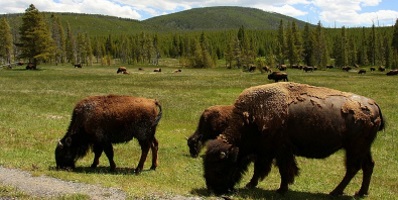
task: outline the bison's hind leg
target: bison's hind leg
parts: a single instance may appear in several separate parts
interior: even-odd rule
[[[155,170],[158,165],[158,159],[157,161],[158,155],[158,141],[154,136],[154,140],[153,138],[151,146],[152,156],[152,165],[150,169],[153,170]]]
[[[136,175],[137,174],[141,173],[142,170],[150,148],[151,148],[152,144],[152,140],[139,140],[139,142],[141,149],[141,156],[138,165],[135,170]]]
[[[91,166],[91,168],[95,168],[97,167],[99,163],[99,159],[101,156],[104,149],[103,149],[102,145],[96,144],[94,144],[93,149],[93,151],[95,155],[93,162]]]
[[[358,196],[362,197],[368,195],[368,192],[372,174],[373,174],[374,162],[370,151],[367,156],[365,158],[362,163],[363,177],[363,179],[362,184],[360,189],[356,194],[356,196]]]
[[[346,173],[343,179],[339,184],[330,194],[330,195],[335,196],[343,195],[344,190],[349,183],[352,179],[357,173],[361,168],[362,162],[361,154],[359,153],[353,153],[352,150],[348,149],[346,149]],[[364,176],[365,178],[365,173]]]

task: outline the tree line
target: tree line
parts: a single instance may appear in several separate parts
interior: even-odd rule
[[[22,17],[22,23],[17,34],[13,34],[5,17],[0,20],[0,61],[4,66],[21,61],[37,64],[44,63],[64,64],[68,63],[90,65],[97,63],[104,65],[111,65],[116,62],[122,64],[150,64],[157,65],[160,58],[177,58],[181,65],[187,67],[202,68],[215,67],[219,60],[223,60],[226,67],[244,68],[253,65],[267,66],[286,65],[307,65],[322,68],[332,64],[338,67],[349,66],[384,66],[388,68],[398,68],[398,19],[394,26],[387,27],[355,28],[324,28],[320,22],[315,26],[307,23],[301,30],[294,21],[288,22],[281,20],[277,30],[249,30],[242,26],[239,30],[158,33],[151,31],[134,34],[127,33],[123,34],[103,36],[90,36],[86,33],[72,30],[69,24],[62,24],[58,16],[53,14],[48,22],[43,15],[32,3],[25,11]]]

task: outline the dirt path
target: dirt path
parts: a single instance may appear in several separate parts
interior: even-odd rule
[[[81,194],[88,195],[92,199],[96,200],[117,199],[119,200],[126,199],[126,194],[122,191],[118,189],[112,188],[106,188],[96,185],[92,185],[88,184],[65,181],[54,178],[43,176],[33,177],[30,173],[16,169],[10,169],[4,168],[0,166],[0,184],[12,186],[23,192],[28,195],[38,197],[56,197],[65,195],[70,194]]]

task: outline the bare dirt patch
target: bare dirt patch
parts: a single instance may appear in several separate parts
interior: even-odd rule
[[[90,199],[122,199],[126,199],[127,195],[121,190],[114,188],[107,188],[96,185],[87,184],[67,181],[45,176],[34,177],[30,173],[16,169],[11,169],[0,167],[0,184],[5,185],[12,186],[26,194],[31,196],[38,197],[48,198],[53,197],[60,197],[65,195],[78,194],[86,195],[90,197]]]

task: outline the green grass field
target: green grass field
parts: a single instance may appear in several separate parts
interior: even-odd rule
[[[46,175],[62,179],[90,183],[97,183],[107,187],[115,187],[124,190],[132,200],[137,197],[144,198],[154,194],[162,196],[179,195],[187,196],[196,195],[206,198],[213,198],[206,191],[201,158],[195,159],[189,157],[186,139],[196,128],[200,115],[205,108],[218,104],[232,104],[243,89],[253,86],[271,83],[265,75],[259,72],[249,73],[237,69],[229,70],[223,68],[205,69],[182,69],[182,73],[172,73],[177,67],[163,67],[161,73],[152,72],[154,66],[144,66],[144,71],[137,71],[138,66],[128,68],[130,75],[116,74],[117,66],[98,66],[75,69],[71,65],[63,66],[40,65],[37,71],[27,71],[23,67],[10,70],[0,69],[0,166],[18,168],[29,171],[35,175]],[[63,137],[69,124],[72,110],[77,101],[88,95],[120,94],[159,99],[163,107],[163,117],[158,127],[156,135],[159,141],[159,166],[156,171],[148,171],[151,159],[149,155],[142,174],[135,176],[132,169],[138,164],[140,148],[136,140],[123,144],[114,145],[117,168],[116,174],[108,171],[109,166],[106,156],[102,156],[99,168],[93,170],[89,168],[93,158],[92,152],[76,163],[77,169],[72,172],[55,170],[54,152],[58,139]],[[380,106],[387,123],[386,131],[380,131],[372,149],[376,164],[370,187],[370,194],[366,199],[396,199],[398,195],[398,151],[397,130],[398,108],[396,104],[398,97],[397,89],[398,77],[389,77],[379,71],[360,75],[354,72],[346,72],[336,69],[307,73],[298,70],[288,69],[289,81],[327,87],[354,93],[375,99]],[[236,185],[237,191],[229,197],[236,199],[332,199],[327,194],[334,189],[345,174],[343,151],[339,152],[324,160],[315,160],[299,158],[298,162],[301,172],[287,194],[283,196],[276,194],[275,190],[279,187],[280,179],[278,171],[274,166],[269,176],[255,189],[251,190],[243,188],[252,175],[252,170],[248,172],[240,184]],[[336,199],[352,199],[354,194],[360,187],[362,175],[360,172],[345,189],[347,195]],[[26,197],[12,190],[9,194],[21,198]],[[11,190],[7,187],[1,187],[1,194]]]

